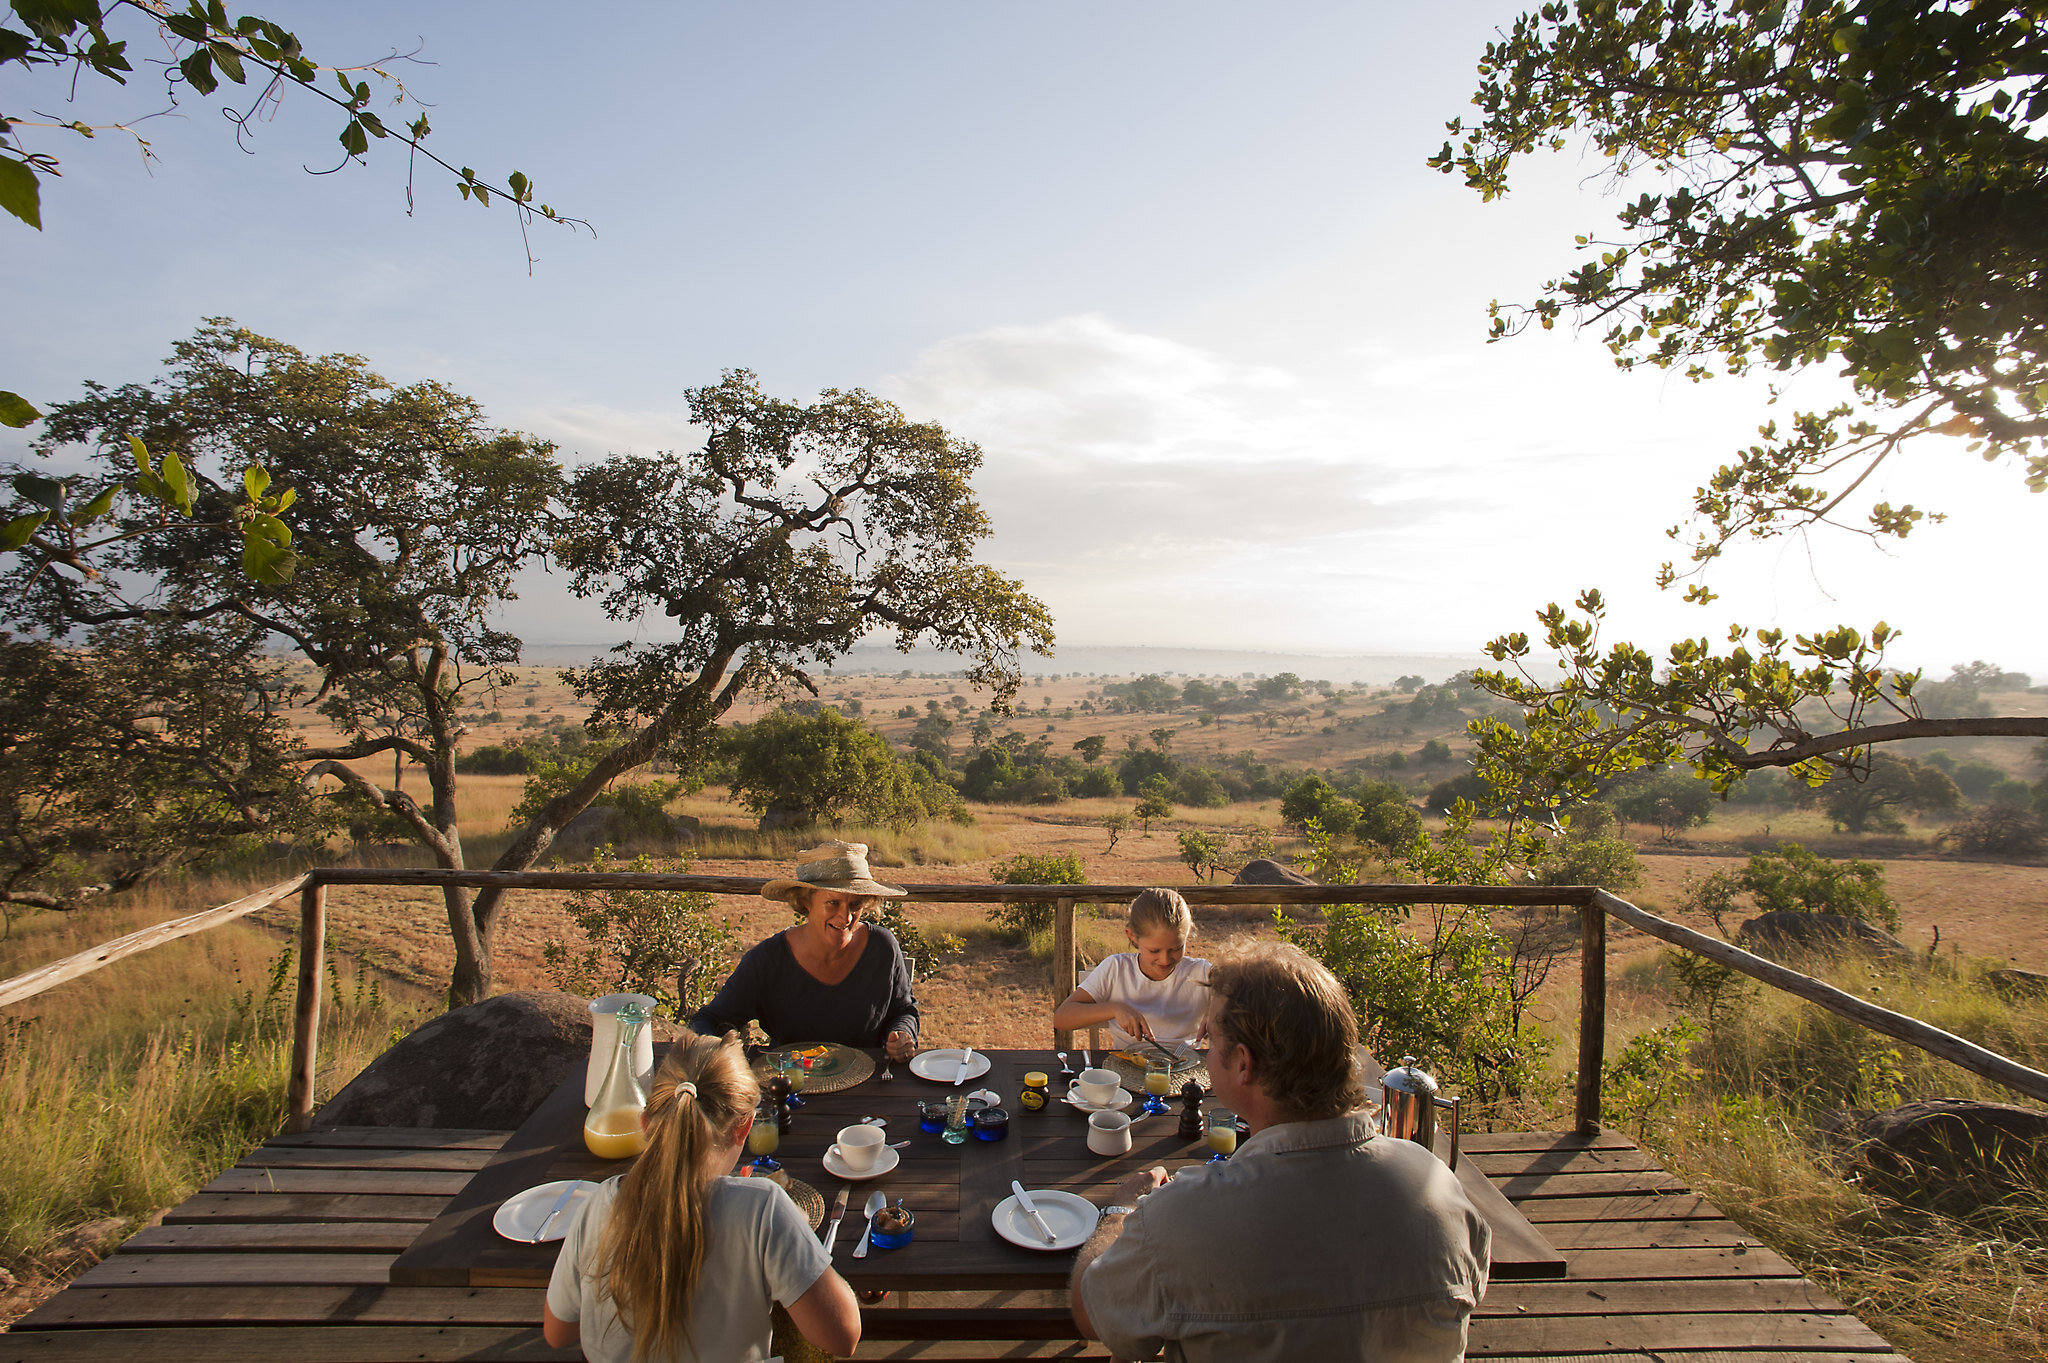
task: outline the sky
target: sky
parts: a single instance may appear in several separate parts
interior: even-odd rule
[[[511,214],[461,202],[440,172],[421,169],[407,215],[404,154],[384,144],[339,173],[334,110],[296,91],[238,140],[215,99],[136,123],[157,159],[146,168],[131,139],[41,134],[64,174],[44,187],[43,232],[3,222],[9,323],[0,334],[0,383],[43,405],[77,395],[83,381],[144,382],[203,317],[224,316],[313,353],[356,352],[397,382],[434,377],[479,399],[497,424],[556,440],[571,461],[693,447],[682,391],[744,366],[780,397],[865,387],[983,447],[977,490],[996,527],[983,555],[1048,603],[1065,643],[1330,653],[1469,653],[1592,585],[1610,600],[1608,637],[1652,645],[1741,623],[1800,631],[1884,620],[1903,631],[1892,658],[1935,672],[1977,657],[2048,678],[2039,610],[2014,606],[2048,502],[2027,494],[2018,472],[1933,445],[1872,480],[1871,496],[1952,513],[1889,549],[1842,532],[1736,548],[1709,578],[1722,600],[1703,610],[1653,586],[1694,487],[1774,415],[1834,399],[1829,375],[1801,375],[1776,409],[1762,383],[1616,372],[1598,335],[1560,330],[1486,343],[1488,300],[1526,300],[1575,263],[1574,237],[1610,222],[1616,201],[1577,148],[1524,169],[1507,201],[1490,203],[1424,164],[1469,100],[1485,43],[1520,7],[1488,3],[610,4],[359,2],[259,4],[326,63],[386,62],[433,120],[432,148],[490,178],[523,169],[546,202],[592,229],[531,228],[532,270]],[[611,623],[542,574],[529,574],[506,622],[533,643],[603,644],[660,627]],[[25,93],[39,113],[103,123],[163,109],[162,84],[142,74],[127,87],[39,85]],[[22,433],[0,432],[0,458],[23,451]]]

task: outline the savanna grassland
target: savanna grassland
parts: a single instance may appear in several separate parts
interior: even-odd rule
[[[0,1013],[6,1093],[0,1102],[0,1260],[23,1284],[0,1299],[0,1320],[11,1319],[104,1246],[184,1196],[280,1121],[290,983],[282,974],[297,916],[286,906],[121,963]],[[2041,1356],[2041,1276],[2018,1248],[1972,1257],[1968,1245],[2024,1245],[2032,1205],[2010,1210],[2008,1234],[1975,1222],[1911,1221],[1830,1173],[1797,1126],[1818,1114],[1789,1097],[1768,1108],[1772,1120],[1718,1116],[1720,1099],[1680,1087],[1635,1115],[1634,1133],[1918,1358],[1966,1358],[1967,1330],[1946,1328],[1906,1285],[1925,1273],[1963,1284],[1941,1307],[1952,1323],[2002,1313],[1995,1334],[2007,1356]],[[2048,972],[2048,862],[1957,858],[1933,841],[1950,816],[1885,835],[1841,835],[1820,811],[1729,803],[1704,825],[1665,837],[1654,824],[1623,825],[1644,873],[1632,901],[1710,931],[1711,923],[1682,909],[1690,884],[1784,838],[1882,865],[1909,946],[1926,952],[1938,932],[1946,985],[1890,986],[1891,1003],[1958,1029],[1989,1024],[1964,977],[1987,962]],[[1464,713],[1413,714],[1405,693],[1343,686],[1239,713],[1109,713],[1103,677],[1032,678],[995,731],[1047,742],[1056,753],[1099,735],[1111,763],[1130,744],[1168,747],[1182,762],[1216,763],[1245,752],[1273,768],[1394,780],[1416,797],[1465,769]],[[1300,845],[1281,825],[1277,798],[1193,809],[1111,840],[1100,818],[1133,807],[1131,795],[1033,805],[972,805],[970,823],[936,822],[913,830],[840,828],[836,835],[869,842],[884,879],[984,883],[1011,856],[1077,853],[1093,883],[1186,884],[1197,878],[1179,858],[1178,831],[1270,832],[1283,860]],[[318,1084],[324,1097],[436,1007],[452,961],[439,897],[422,891],[336,886],[328,899],[336,985]],[[1047,943],[1013,940],[974,906],[911,906],[917,925],[962,939],[963,950],[918,984],[927,1045],[1043,1046],[1052,1005]],[[0,949],[0,976],[9,976],[140,926],[227,899],[290,873],[289,862],[250,861],[66,915],[19,913]],[[852,675],[823,679],[820,700],[859,715],[900,747],[933,703],[952,719],[956,761],[983,706],[951,676]],[[820,835],[755,831],[753,817],[713,784],[668,806],[699,821],[693,870],[736,875],[773,875]],[[1610,1056],[1679,1019],[1663,945],[1622,929],[1611,936]],[[466,711],[470,748],[576,730],[586,713],[553,669],[529,668]],[[510,902],[496,949],[498,990],[553,988],[541,954],[546,942],[573,936],[562,895],[532,890]],[[1521,1108],[1524,1121],[1565,1124],[1577,972],[1556,970],[1533,1007],[1556,1041],[1545,1083]],[[469,775],[461,779],[462,824],[470,865],[485,865],[505,844],[523,776]],[[2000,1097],[1967,1075],[1908,1055],[1889,1062],[1894,1093]],[[747,945],[790,922],[786,908],[754,898],[721,897],[717,905]],[[1274,928],[1260,911],[1198,910],[1198,951]],[[2037,778],[2024,741],[1950,743],[1955,760],[1987,762],[2015,778]],[[1093,906],[1078,927],[1084,958],[1123,947],[1114,906]],[[1760,1034],[1812,1026],[1805,1006],[1759,996],[1750,1002]],[[2014,1009],[2013,1053],[2048,1065],[2048,1021]],[[373,864],[426,865],[413,847],[334,845],[327,854]],[[1810,1063],[1855,1073],[1870,1047],[1832,1033]],[[1773,1059],[1754,1055],[1727,1058],[1767,1098]],[[360,764],[381,783],[395,774],[388,758]],[[743,722],[762,712],[757,702],[728,717]]]

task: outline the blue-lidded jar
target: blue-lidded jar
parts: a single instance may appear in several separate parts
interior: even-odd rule
[[[989,1107],[976,1114],[973,1126],[974,1134],[977,1140],[993,1142],[1006,1139],[1011,1115],[1002,1107]]]
[[[872,1244],[878,1249],[893,1249],[902,1247],[910,1243],[914,1237],[914,1214],[899,1204],[885,1208],[877,1214],[871,1229]]]
[[[925,1133],[938,1134],[943,1132],[946,1124],[946,1103],[942,1100],[920,1100],[918,1104],[919,1130]]]

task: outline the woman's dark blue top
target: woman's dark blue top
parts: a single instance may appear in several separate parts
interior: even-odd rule
[[[758,1019],[773,1046],[796,1042],[832,1042],[855,1047],[882,1047],[891,1031],[902,1032],[915,1043],[920,1022],[908,963],[892,933],[872,924],[860,958],[843,981],[828,986],[799,965],[781,931],[748,950],[716,996],[691,1018],[691,1029],[714,1037]]]

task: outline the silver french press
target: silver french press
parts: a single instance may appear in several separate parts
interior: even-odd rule
[[[1417,1067],[1415,1056],[1405,1056],[1399,1067],[1386,1073],[1381,1081],[1384,1098],[1381,1119],[1381,1130],[1388,1135],[1413,1141],[1433,1150],[1436,1133],[1436,1108],[1449,1109],[1450,1151],[1447,1166],[1455,1172],[1459,1159],[1461,1135],[1460,1098],[1439,1096],[1439,1084],[1431,1075]]]

